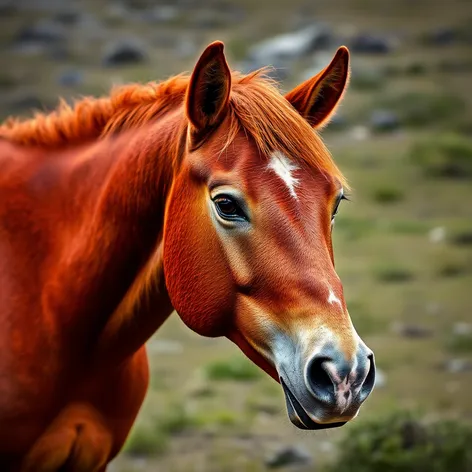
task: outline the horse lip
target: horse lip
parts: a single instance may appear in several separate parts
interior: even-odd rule
[[[342,426],[347,422],[340,422],[324,424],[317,423],[310,418],[300,403],[284,381],[282,377],[280,377],[280,382],[283,388],[285,394],[288,413],[292,423],[300,429],[309,430],[318,430],[329,429]]]

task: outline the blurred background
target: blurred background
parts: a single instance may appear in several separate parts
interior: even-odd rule
[[[0,115],[30,116],[32,109],[48,110],[56,106],[60,96],[68,100],[85,95],[107,95],[112,85],[136,81],[162,80],[181,71],[190,71],[204,46],[217,38],[225,41],[231,68],[247,71],[271,64],[285,91],[327,66],[338,45],[347,44],[352,52],[352,79],[343,104],[322,135],[353,188],[351,202],[343,204],[334,229],[336,262],[353,322],[361,336],[375,352],[378,366],[377,386],[356,420],[339,430],[312,432],[297,431],[288,420],[281,388],[253,365],[226,339],[202,339],[183,326],[176,315],[149,341],[152,376],[148,397],[125,449],[109,468],[115,472],[148,471],[263,471],[271,469],[297,471],[472,471],[472,135],[472,2],[468,0],[81,0],[0,0]]]

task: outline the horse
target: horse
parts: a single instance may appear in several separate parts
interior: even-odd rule
[[[342,285],[334,267],[332,232],[334,218],[349,186],[317,133],[328,121],[342,97],[349,78],[349,50],[341,46],[325,69],[284,96],[263,70],[245,74],[230,71],[221,42],[213,42],[203,52],[190,75],[178,75],[164,82],[121,86],[103,98],[84,98],[71,105],[62,102],[54,112],[36,114],[32,119],[8,119],[0,128],[0,469],[5,472],[102,472],[120,451],[135,420],[147,390],[149,376],[145,343],[174,310],[188,327],[202,336],[229,338],[253,362],[282,386],[290,421],[300,429],[315,430],[340,426],[354,418],[376,382],[374,356],[353,327],[344,299]]]

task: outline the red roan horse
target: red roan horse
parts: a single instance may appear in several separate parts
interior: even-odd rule
[[[122,446],[141,406],[148,384],[148,366],[144,344],[175,309],[190,328],[203,336],[227,336],[253,361],[283,386],[290,420],[300,428],[313,430],[342,425],[356,416],[360,406],[372,390],[375,373],[373,355],[356,333],[344,302],[342,285],[334,269],[331,232],[346,182],[316,132],[327,121],[343,94],[349,74],[349,52],[342,46],[328,67],[284,97],[260,72],[245,75],[230,72],[219,41],[205,49],[190,78],[181,75],[159,84],[133,85],[115,90],[109,98],[81,100],[72,108],[63,103],[55,112],[24,121],[10,120],[0,128],[0,471],[83,472],[103,471]]]

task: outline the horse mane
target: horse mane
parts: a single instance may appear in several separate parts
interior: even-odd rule
[[[56,110],[49,113],[36,113],[33,118],[27,119],[10,118],[0,126],[0,137],[21,145],[55,148],[81,144],[130,129],[137,129],[154,120],[167,111],[183,104],[190,77],[186,75],[177,75],[163,82],[150,82],[146,84],[131,84],[113,88],[109,97],[98,98],[86,97],[75,102],[72,106],[62,100]],[[245,75],[235,72],[232,76],[232,86],[229,110],[229,132],[223,150],[229,146],[241,129],[255,141],[262,155],[268,155],[274,150],[279,150],[292,159],[325,172],[339,180],[343,185],[347,186],[346,180],[334,162],[328,150],[317,133],[286,100],[280,92],[275,82],[264,75],[265,69]]]

